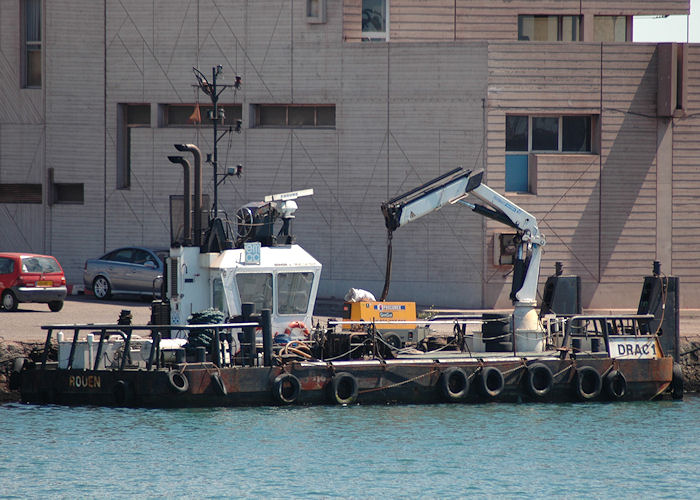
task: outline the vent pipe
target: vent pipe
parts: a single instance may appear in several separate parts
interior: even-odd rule
[[[187,160],[180,156],[168,156],[168,159],[173,163],[182,165],[184,172],[184,207],[183,211],[184,221],[184,230],[183,237],[185,246],[190,246],[192,242],[191,213],[191,200],[192,196],[191,187],[191,166]]]
[[[194,244],[201,247],[202,241],[202,228],[201,226],[203,209],[202,204],[202,181],[201,152],[197,145],[191,144],[174,144],[175,148],[181,152],[187,151],[192,153],[194,157],[194,209],[193,213],[194,221]]]

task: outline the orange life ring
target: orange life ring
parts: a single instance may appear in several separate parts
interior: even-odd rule
[[[297,329],[301,330],[305,337],[309,337],[309,331],[305,324],[303,322],[299,321],[292,321],[294,322],[290,322],[286,329],[284,333],[288,335],[291,335],[292,331],[292,329]]]

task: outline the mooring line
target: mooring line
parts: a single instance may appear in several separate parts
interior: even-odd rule
[[[438,370],[432,369],[427,372],[412,378],[397,383],[375,388],[367,389],[358,391],[359,394],[361,394],[383,390],[392,388],[400,386],[420,379],[426,376],[434,374]]]

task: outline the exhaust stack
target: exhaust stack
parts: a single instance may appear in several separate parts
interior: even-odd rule
[[[184,175],[184,232],[183,237],[185,246],[190,246],[192,242],[191,211],[191,200],[192,196],[191,187],[191,167],[189,162],[181,156],[169,156],[168,159],[173,163],[183,165]]]
[[[183,152],[187,151],[192,153],[194,157],[194,209],[193,213],[194,221],[194,244],[201,247],[202,241],[202,234],[201,219],[203,211],[202,202],[202,181],[201,152],[197,145],[191,144],[175,144],[174,146],[178,151]]]

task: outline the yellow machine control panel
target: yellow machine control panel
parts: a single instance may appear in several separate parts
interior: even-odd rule
[[[381,322],[395,320],[402,323],[382,323],[377,324],[377,330],[407,330],[416,328],[416,323],[403,323],[405,321],[416,321],[416,307],[414,302],[388,302],[369,301],[365,302],[346,302],[344,305],[345,318],[354,321],[363,321],[368,323],[375,322]],[[347,330],[354,329],[352,325],[343,325],[343,329]]]

